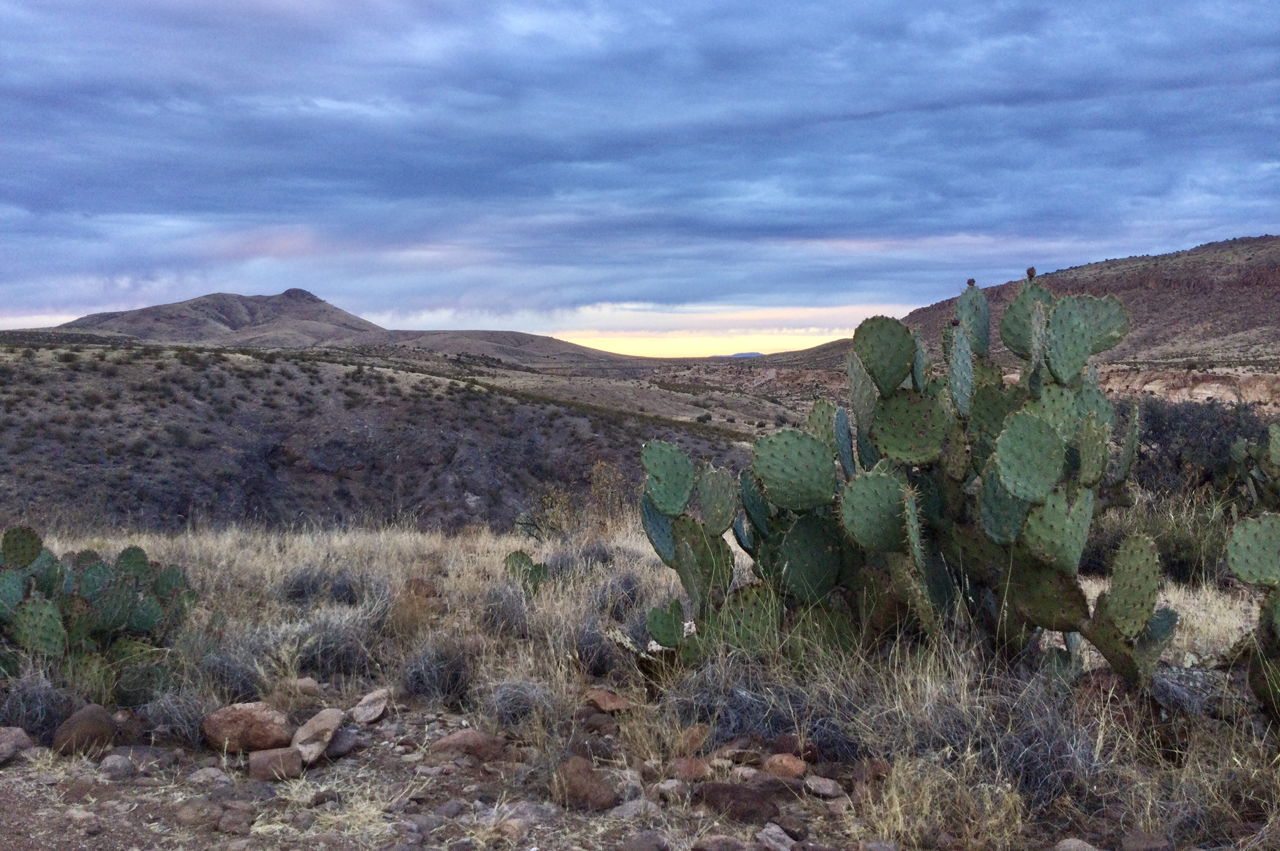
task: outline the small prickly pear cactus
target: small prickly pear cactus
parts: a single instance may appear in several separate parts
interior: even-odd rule
[[[523,551],[514,551],[507,556],[504,562],[505,568],[510,575],[519,582],[527,594],[531,596],[535,595],[542,583],[549,579],[549,566],[544,563],[535,563],[529,555]]]
[[[1228,568],[1242,582],[1270,591],[1261,607],[1259,623],[1255,633],[1256,647],[1249,668],[1250,687],[1272,716],[1280,720],[1280,515],[1266,514],[1259,517],[1243,520],[1233,530],[1227,549]]]

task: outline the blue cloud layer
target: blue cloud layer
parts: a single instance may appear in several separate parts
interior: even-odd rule
[[[267,293],[301,285],[356,313],[556,311],[600,303],[846,304],[860,302],[923,303],[951,294],[967,276],[1000,283],[1031,263],[1044,269],[1276,230],[1280,210],[1280,17],[1264,2],[1031,3],[650,2],[646,3],[345,0],[122,0],[112,3],[0,2],[0,314],[78,313],[188,298],[214,290]]]

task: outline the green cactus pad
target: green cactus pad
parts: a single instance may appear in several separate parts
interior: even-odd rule
[[[39,535],[32,529],[28,527],[16,527],[8,530],[4,535],[2,543],[3,561],[4,568],[10,570],[24,570],[30,566],[40,554],[43,548],[43,543]]]
[[[88,601],[84,597],[73,595],[59,596],[56,602],[67,634],[67,646],[70,651],[74,652],[95,646],[91,637],[93,622],[93,615]]]
[[[778,507],[799,511],[829,504],[833,501],[837,482],[837,477],[831,450],[822,440],[806,432],[793,429],[784,429],[757,440],[753,450],[753,469],[763,484],[767,498]]]
[[[1047,323],[1048,319],[1048,308],[1043,304],[1037,302],[1032,305],[1030,360],[1031,364],[1032,396],[1036,395],[1036,383],[1041,379],[1043,370],[1046,364],[1048,337]]]
[[[964,430],[957,424],[952,429],[945,445],[941,459],[941,466],[946,475],[956,481],[964,481],[968,478],[971,465],[971,453]]]
[[[1077,630],[1088,618],[1089,612],[1087,598],[1073,576],[1029,558],[1016,558],[1002,587],[1005,602],[1011,612],[1010,620],[1050,630],[1063,631]]]
[[[66,650],[67,637],[58,608],[52,600],[34,594],[19,604],[10,620],[11,635],[14,642],[29,653],[52,659],[61,659]]]
[[[908,611],[925,631],[931,635],[936,634],[942,623],[930,600],[919,565],[908,555],[899,553],[890,553],[884,555],[891,579],[891,593],[904,603]]]
[[[1052,424],[1040,416],[1024,411],[1018,411],[1009,416],[996,444],[996,455],[999,460],[998,469],[1001,483],[1011,495],[1026,502],[1043,503],[1061,478],[1065,456],[1065,444]]]
[[[936,461],[941,454],[951,427],[951,419],[943,402],[929,395],[913,392],[899,392],[880,401],[871,432],[872,442],[881,455],[905,464],[922,465]]]
[[[8,623],[17,607],[26,596],[26,580],[18,571],[5,569],[0,571],[0,624]]]
[[[118,576],[116,580],[104,587],[88,598],[93,614],[93,632],[97,635],[107,636],[125,628],[128,623],[137,599],[136,591],[127,578]]]
[[[854,449],[852,429],[848,414],[845,408],[840,407],[836,409],[834,420],[834,435],[836,443],[837,454],[846,477],[850,477],[859,472]]]
[[[1272,465],[1280,466],[1280,423],[1273,423],[1268,426],[1268,459]]]
[[[1085,316],[1075,296],[1065,296],[1057,301],[1047,319],[1046,361],[1051,371],[1058,383],[1069,384],[1079,376],[1091,353],[1092,335]]]
[[[918,333],[914,335],[916,349],[913,360],[912,379],[914,389],[919,392],[923,392],[931,380],[932,376],[932,363],[925,349],[923,342]]]
[[[878,398],[875,384],[856,352],[850,351],[847,360],[847,373],[849,384],[849,393],[850,411],[854,420],[854,426],[863,438],[867,435],[873,418]]]
[[[1280,515],[1266,514],[1259,517],[1245,519],[1236,524],[1229,539],[1227,549],[1227,562],[1229,570],[1242,582],[1259,587],[1280,588]]]
[[[1109,614],[1119,633],[1127,640],[1135,639],[1150,619],[1157,599],[1161,574],[1156,544],[1150,537],[1134,535],[1126,538],[1115,555],[1112,568],[1112,583],[1109,595],[1111,603]]]
[[[834,428],[834,419],[836,411],[836,405],[831,400],[823,398],[815,401],[808,416],[806,427],[807,431],[822,440],[829,448],[833,455],[837,452]]]
[[[779,644],[782,613],[782,601],[767,585],[750,585],[735,590],[720,609],[709,617],[701,641],[707,649],[717,646],[722,646],[739,649],[750,653],[760,653],[774,648]]]
[[[165,612],[163,606],[153,597],[149,595],[143,595],[137,602],[132,611],[126,628],[131,632],[146,635],[157,635],[164,620]]]
[[[140,585],[149,586],[154,579],[152,570],[145,552],[141,547],[131,546],[121,552],[115,562],[116,573],[125,573],[132,574]]]
[[[673,599],[666,609],[657,607],[651,608],[647,616],[647,624],[649,633],[652,639],[662,646],[668,648],[678,648],[684,640],[684,616],[679,599]]]
[[[152,586],[152,593],[159,601],[166,602],[174,599],[190,590],[190,586],[185,572],[181,567],[174,565],[161,570]]]
[[[1086,378],[1077,394],[1077,404],[1081,420],[1087,419],[1089,415],[1093,414],[1098,423],[1106,427],[1109,431],[1115,427],[1114,407],[1098,385],[1096,375]]]
[[[1149,685],[1152,674],[1161,654],[1171,641],[1176,631],[1178,620],[1177,613],[1170,609],[1162,609],[1154,613],[1143,625],[1136,640],[1125,636],[1116,623],[1116,606],[1109,593],[1102,593],[1096,603],[1093,617],[1082,626],[1081,631],[1118,673],[1130,681],[1143,686]]]
[[[1005,546],[1013,544],[1017,539],[1026,517],[1031,507],[1031,503],[1017,498],[1004,487],[999,471],[999,458],[993,454],[984,468],[979,496],[979,513],[982,526],[988,537],[995,543]]]
[[[672,522],[671,518],[661,513],[654,505],[647,493],[641,497],[641,518],[643,527],[648,538],[655,551],[665,564],[672,565],[676,557],[675,544],[672,533]]]
[[[1127,312],[1118,298],[1111,294],[1101,298],[1085,295],[1078,295],[1074,297],[1090,336],[1090,352],[1095,355],[1111,349],[1120,343],[1130,330],[1130,324]]]
[[[989,304],[984,292],[976,286],[971,285],[966,288],[956,303],[955,315],[965,330],[972,353],[979,357],[987,357],[990,352],[990,311]]]
[[[696,475],[694,467],[684,452],[674,445],[664,441],[648,441],[642,449],[641,459],[646,475],[645,491],[656,508],[666,516],[675,517],[683,512],[693,491]]]
[[[967,334],[958,334],[950,353],[949,374],[949,386],[956,411],[962,417],[969,418],[974,385],[973,354]]]
[[[115,576],[114,568],[102,562],[98,562],[84,568],[79,576],[78,585],[80,593],[85,596],[91,596],[111,582]]]
[[[62,592],[67,572],[51,551],[47,549],[43,549],[36,559],[27,569],[27,573],[32,577],[35,587],[40,593],[49,598],[53,598]]]
[[[845,530],[859,545],[872,552],[898,551],[904,546],[906,532],[903,511],[903,482],[892,474],[881,472],[868,472],[854,477],[845,486],[841,501],[841,519]]]
[[[817,603],[827,596],[838,581],[843,560],[843,544],[841,536],[831,521],[810,514],[799,518],[785,534],[779,553],[782,576],[789,591],[800,600],[807,603]]]
[[[1025,391],[1016,386],[1007,388],[1000,384],[987,384],[976,388],[971,402],[970,427],[994,439],[1004,430],[1004,422],[1008,415],[1022,407],[1026,401]]]
[[[1110,483],[1120,482],[1127,478],[1138,453],[1141,430],[1140,409],[1136,406],[1131,406],[1128,422],[1116,456],[1110,461],[1105,478]]]
[[[917,350],[915,337],[907,326],[898,320],[882,316],[876,316],[863,321],[856,330],[853,339],[853,349],[878,389],[882,397],[893,393],[912,372]]]
[[[1076,395],[1063,386],[1051,384],[1043,387],[1039,399],[1027,402],[1023,409],[1045,419],[1053,426],[1064,442],[1072,442],[1080,428],[1080,417]]]
[[[1021,534],[1021,540],[1041,561],[1071,577],[1076,576],[1080,559],[1085,546],[1092,517],[1094,501],[1093,491],[1085,489],[1079,492],[1074,503],[1070,505],[1066,489],[1058,486],[1043,505],[1037,506],[1030,511]]]
[[[705,525],[712,534],[722,534],[729,529],[738,512],[738,484],[731,472],[725,469],[708,466],[700,474],[697,487],[699,508]]]
[[[1056,300],[1053,294],[1042,285],[1029,283],[1023,285],[1005,312],[1000,325],[1001,338],[1007,348],[1016,355],[1026,360],[1032,359],[1032,332],[1034,305],[1040,302],[1046,311],[1051,310]]]
[[[734,520],[731,526],[735,539],[741,549],[749,555],[754,556],[757,548],[757,540],[753,534],[753,527],[743,521],[742,515],[738,515]]]
[[[769,507],[751,470],[742,470],[739,475],[739,481],[742,503],[748,518],[760,535],[767,538],[770,534],[769,515]]]
[[[1100,482],[1106,470],[1109,450],[1110,428],[1100,422],[1092,412],[1082,423],[1077,438],[1077,446],[1080,458],[1079,479],[1081,484],[1086,487],[1092,487]]]
[[[697,599],[704,605],[712,605],[727,592],[732,582],[734,561],[732,551],[727,542],[719,535],[712,533],[702,524],[687,515],[683,515],[673,520],[673,535],[676,543],[677,559],[677,572],[687,571],[692,567],[695,572],[692,578],[697,584]],[[680,554],[683,546],[693,558],[693,565],[680,565]],[[681,574],[682,583],[686,578]],[[696,595],[689,593],[692,599]]]

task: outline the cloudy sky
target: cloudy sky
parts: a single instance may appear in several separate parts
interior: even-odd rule
[[[215,291],[265,295],[298,286],[389,328],[515,328],[627,352],[697,354],[795,349],[847,334],[866,314],[895,313],[954,294],[970,276],[986,286],[1014,278],[1029,264],[1045,271],[1102,259],[1183,249],[1215,239],[1280,232],[1280,19],[1273,2],[840,2],[511,0],[0,0],[0,328],[45,325],[88,313],[187,299]]]

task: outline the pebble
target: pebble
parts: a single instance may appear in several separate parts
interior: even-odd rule
[[[828,778],[812,775],[804,779],[804,789],[812,795],[826,799],[832,799],[844,795],[844,790],[837,781]]]

